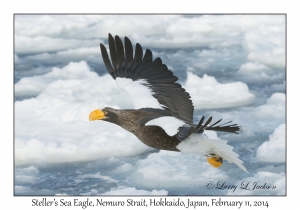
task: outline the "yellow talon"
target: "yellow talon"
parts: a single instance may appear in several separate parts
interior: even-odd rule
[[[220,167],[222,165],[223,161],[224,160],[220,157],[218,156],[214,156],[212,157],[207,157],[207,160],[209,164],[216,168]]]

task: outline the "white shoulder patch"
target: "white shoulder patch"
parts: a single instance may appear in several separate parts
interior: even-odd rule
[[[208,155],[211,153],[213,153],[221,157],[231,163],[234,163],[243,170],[248,173],[246,168],[243,166],[243,162],[239,159],[239,155],[233,151],[233,147],[229,145],[228,145],[226,140],[222,140],[217,137],[216,132],[212,131],[205,131],[204,134],[206,135],[200,134],[193,134],[183,141],[177,145],[177,149],[178,149],[182,152],[197,154]]]
[[[178,128],[186,124],[184,121],[180,120],[175,117],[171,116],[163,116],[165,117],[160,117],[149,121],[144,125],[146,126],[150,126],[152,125],[161,127],[169,136],[173,136],[178,133]]]
[[[152,93],[150,88],[142,84],[147,84],[147,80],[142,80],[132,81],[132,79],[126,78],[121,78],[117,77],[116,79],[116,83],[120,88],[125,90],[130,96],[133,102],[133,104],[135,109],[146,108],[154,108],[163,109],[156,98],[153,97]]]

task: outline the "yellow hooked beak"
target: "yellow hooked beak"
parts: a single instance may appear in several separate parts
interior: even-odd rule
[[[214,156],[212,157],[207,157],[207,160],[209,164],[216,168],[220,167],[222,165],[223,161],[224,160],[220,157],[218,156]]]
[[[91,121],[104,119],[106,118],[105,114],[106,113],[101,110],[97,109],[93,111],[92,111],[89,116],[89,120]]]

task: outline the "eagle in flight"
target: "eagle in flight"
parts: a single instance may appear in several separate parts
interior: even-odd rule
[[[218,138],[215,131],[234,133],[239,133],[241,127],[236,124],[225,123],[220,125],[221,119],[211,124],[212,116],[206,122],[203,116],[196,125],[193,121],[193,117],[194,107],[189,95],[181,85],[175,82],[178,80],[159,57],[153,60],[151,51],[146,49],[144,57],[141,45],[137,43],[135,49],[135,53],[133,56],[133,49],[131,41],[125,36],[125,47],[118,35],[114,39],[110,33],[108,38],[110,58],[104,45],[100,44],[101,51],[103,60],[108,72],[116,82],[117,85],[128,93],[133,101],[134,109],[119,110],[108,107],[92,111],[89,116],[89,121],[101,120],[113,123],[132,133],[143,143],[151,147],[163,150],[176,151],[187,153],[193,153],[205,155],[209,164],[216,168],[221,166],[224,159],[231,163],[234,163],[247,173],[247,171],[239,157],[239,155],[233,151],[233,147],[227,144],[227,140],[222,140]]]

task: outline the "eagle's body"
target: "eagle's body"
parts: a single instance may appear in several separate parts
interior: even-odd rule
[[[154,119],[162,116],[162,114],[166,114],[167,117],[167,113],[163,113],[163,110],[152,109],[148,108],[149,109],[129,110],[118,110],[110,108],[106,108],[106,110],[109,110],[108,118],[104,120],[115,124],[130,132],[136,136],[139,140],[148,146],[158,149],[165,150],[176,151],[180,151],[176,147],[180,142],[176,136],[169,136],[161,127],[155,126],[144,126],[150,119]]]
[[[134,57],[131,41],[125,36],[125,50],[121,40],[117,35],[115,39],[109,34],[108,40],[111,62],[104,44],[100,44],[103,61],[108,71],[119,87],[123,89],[130,95],[135,109],[125,110],[119,110],[111,108],[97,109],[90,113],[89,120],[102,120],[113,123],[134,134],[143,143],[151,147],[164,150],[201,154],[206,156],[209,163],[216,168],[222,165],[223,158],[230,162],[233,162],[246,172],[246,170],[238,156],[227,143],[227,141],[219,139],[213,131],[218,131],[234,133],[238,133],[240,127],[235,124],[219,125],[220,120],[211,125],[212,116],[204,123],[204,117],[195,125],[193,121],[193,116],[194,108],[189,94],[176,82],[178,79],[162,62],[159,57],[152,61],[152,52],[146,49],[144,57],[142,47],[137,43]]]

